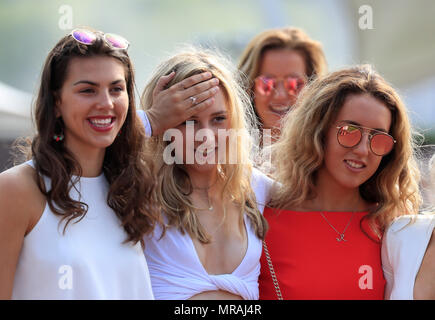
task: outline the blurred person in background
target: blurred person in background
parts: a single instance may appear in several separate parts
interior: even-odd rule
[[[264,129],[270,129],[272,144],[280,137],[282,119],[295,104],[298,94],[307,83],[326,73],[327,65],[321,43],[311,39],[302,29],[291,27],[267,30],[257,35],[248,43],[241,56],[239,63],[239,68],[246,76],[246,87],[249,93],[254,111],[259,120],[259,128],[261,137]]]

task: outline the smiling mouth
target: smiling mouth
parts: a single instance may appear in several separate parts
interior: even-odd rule
[[[273,104],[269,105],[270,110],[274,113],[281,115],[286,114],[290,109],[292,107],[288,105],[284,105]]]
[[[104,118],[100,117],[98,118],[87,118],[87,120],[92,128],[98,131],[106,131],[111,129],[116,119],[115,117],[106,117]]]
[[[352,168],[357,169],[361,169],[366,167],[366,165],[364,163],[360,162],[358,162],[350,160],[344,160],[345,163]]]

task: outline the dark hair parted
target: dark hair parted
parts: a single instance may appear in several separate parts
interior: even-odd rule
[[[82,174],[82,169],[79,163],[72,153],[66,148],[63,142],[56,142],[52,136],[62,129],[63,123],[62,119],[57,119],[55,113],[55,105],[66,78],[70,61],[74,58],[83,58],[100,56],[113,58],[117,60],[124,66],[126,86],[129,99],[129,104],[126,119],[121,130],[112,145],[106,148],[102,171],[109,184],[107,203],[114,211],[121,222],[128,236],[125,242],[131,242],[136,243],[142,240],[143,235],[151,232],[160,216],[154,205],[154,191],[155,185],[152,176],[152,169],[145,160],[146,153],[144,148],[145,134],[142,124],[136,115],[134,85],[134,72],[132,64],[126,50],[115,49],[111,47],[104,41],[102,33],[94,31],[97,35],[97,40],[91,45],[80,44],[70,35],[63,37],[49,53],[42,71],[40,87],[36,101],[34,115],[37,132],[31,144],[31,154],[39,178],[37,182],[39,188],[46,197],[48,205],[54,214],[62,216],[61,222],[66,220],[63,233],[71,221],[78,222],[84,218],[88,208],[87,204],[70,198],[69,191],[76,186]],[[51,179],[51,189],[47,191],[42,175]]]

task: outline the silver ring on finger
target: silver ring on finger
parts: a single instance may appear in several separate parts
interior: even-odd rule
[[[189,97],[190,101],[191,99],[192,105],[192,106],[196,105],[197,98],[193,96]]]

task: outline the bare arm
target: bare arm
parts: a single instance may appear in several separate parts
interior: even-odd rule
[[[25,235],[29,232],[34,222],[35,214],[41,211],[40,195],[35,193],[35,185],[31,177],[33,169],[20,166],[4,172],[0,174],[0,285],[0,299],[11,299],[15,273],[20,253],[23,243]],[[39,201],[38,205],[34,202]]]
[[[206,72],[189,77],[167,89],[163,89],[175,75],[175,71],[168,75],[160,78],[153,92],[153,105],[146,112],[151,125],[153,135],[158,135],[162,133],[167,129],[172,128],[178,125],[189,118],[194,114],[203,110],[212,105],[214,101],[214,96],[218,91],[219,80],[212,77],[211,72]],[[194,102],[190,97],[194,97]]]
[[[416,277],[414,287],[414,300],[435,300],[435,229],[433,229],[431,238],[429,242],[424,256],[419,270]]]

